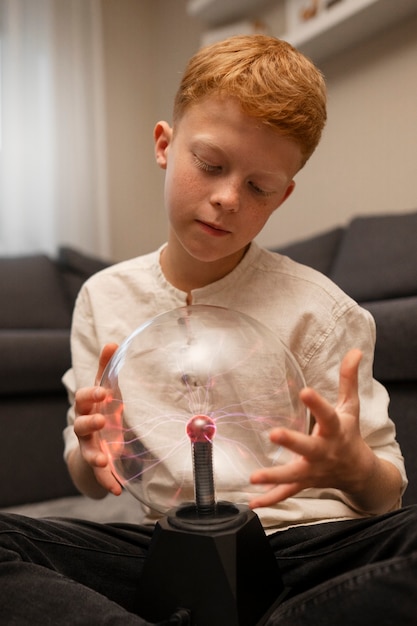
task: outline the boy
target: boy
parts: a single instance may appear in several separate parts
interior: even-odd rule
[[[166,172],[165,199],[170,226],[167,244],[154,253],[113,266],[90,279],[80,292],[74,315],[72,335],[73,366],[64,379],[74,401],[65,433],[67,462],[72,478],[82,492],[96,498],[122,492],[101,449],[99,434],[105,419],[96,412],[96,403],[104,399],[104,390],[97,386],[104,368],[116,346],[139,325],[159,313],[187,304],[215,304],[247,313],[277,333],[297,359],[308,385],[300,396],[315,418],[310,436],[280,428],[272,431],[270,440],[298,454],[288,465],[257,471],[247,481],[274,486],[262,495],[245,499],[259,515],[275,552],[289,596],[270,618],[267,624],[370,624],[409,623],[416,610],[412,592],[416,568],[415,509],[398,510],[406,481],[403,461],[387,411],[388,399],[385,390],[371,377],[375,329],[371,317],[327,279],[316,272],[259,248],[253,241],[270,216],[294,191],[294,177],[315,150],[326,118],[325,87],[322,77],[313,64],[284,42],[261,35],[233,38],[201,50],[191,59],[177,93],[172,126],[162,120],[154,130],[156,162]],[[13,623],[24,623],[23,614],[33,625],[41,613],[55,624],[141,624],[141,600],[136,588],[156,514],[146,510],[145,526],[139,527],[5,517],[1,524],[2,613]],[[95,387],[91,387],[99,361]]]

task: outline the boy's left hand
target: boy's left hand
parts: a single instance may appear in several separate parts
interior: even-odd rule
[[[358,350],[350,350],[341,362],[338,401],[335,407],[328,403],[324,398],[311,388],[303,389],[300,396],[305,405],[309,408],[316,421],[311,436],[284,428],[277,428],[271,431],[270,438],[272,442],[297,454],[293,460],[284,465],[267,468],[254,472],[251,476],[251,483],[256,484],[264,484],[271,487],[266,493],[255,497],[248,505],[253,508],[273,505],[308,488],[335,488],[343,491],[357,508],[363,508],[369,501],[368,492],[378,484],[381,460],[377,458],[361,436],[359,421],[358,368],[363,354]],[[390,471],[399,472],[392,465],[388,463]]]

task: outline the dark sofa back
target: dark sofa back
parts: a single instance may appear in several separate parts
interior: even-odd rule
[[[70,346],[69,341],[71,318],[76,295],[85,278],[107,265],[63,247],[57,261],[41,254],[22,257],[0,258],[0,356],[0,507],[40,501],[76,493],[62,458],[63,448],[62,431],[65,426],[68,401],[60,378],[70,365]]]

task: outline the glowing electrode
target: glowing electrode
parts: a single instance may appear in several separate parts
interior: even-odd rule
[[[196,508],[198,516],[210,516],[214,515],[216,509],[213,470],[212,447],[212,439],[215,435],[216,429],[215,423],[209,416],[203,415],[195,415],[187,422],[186,431],[192,445],[195,495]]]

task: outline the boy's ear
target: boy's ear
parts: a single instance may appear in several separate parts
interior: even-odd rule
[[[275,208],[279,208],[289,197],[292,193],[294,189],[296,184],[294,180],[292,180],[287,187],[277,207]]]
[[[167,150],[171,141],[172,137],[172,129],[167,122],[163,121],[159,121],[156,125],[154,129],[154,145],[156,161],[159,166],[163,169],[166,169],[167,163]]]

